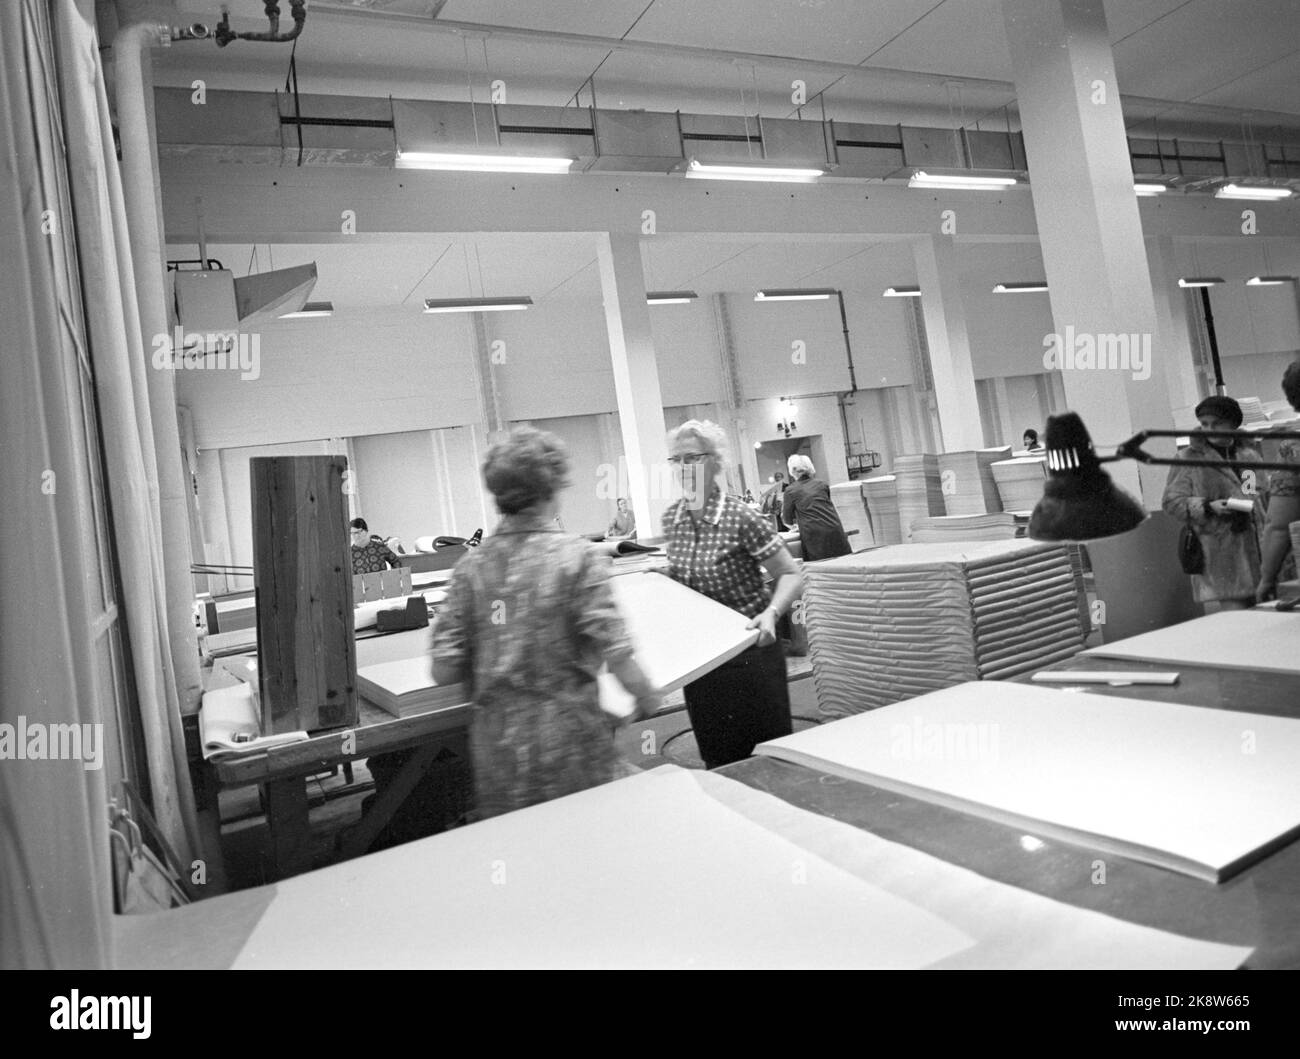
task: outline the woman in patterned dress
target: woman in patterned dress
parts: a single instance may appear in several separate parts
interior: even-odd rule
[[[491,448],[484,465],[484,479],[503,517],[495,532],[455,565],[445,609],[439,614],[433,637],[433,678],[440,684],[468,681],[473,705],[470,742],[478,820],[586,789],[616,778],[619,767],[610,718],[600,707],[596,676],[604,663],[637,699],[636,719],[652,716],[661,703],[639,666],[610,590],[610,562],[584,540],[557,527],[557,493],[567,484],[568,458],[558,437],[521,426]]]

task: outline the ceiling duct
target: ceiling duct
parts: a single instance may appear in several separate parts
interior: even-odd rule
[[[254,274],[234,280],[234,291],[240,327],[273,321],[287,313],[301,311],[316,284],[318,267],[313,263]]]

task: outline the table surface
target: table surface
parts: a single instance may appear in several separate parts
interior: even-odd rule
[[[1256,947],[1246,966],[1257,968],[1300,968],[1300,842],[1293,842],[1218,886],[1160,868],[1049,839],[886,790],[762,756],[724,768],[719,772],[815,813],[853,825],[1003,883],[1130,922],[1202,939]],[[1041,685],[1069,695],[1071,687],[1086,688],[1088,693],[1130,698],[1136,710],[1147,700],[1300,718],[1300,676],[1220,668],[1210,665],[1176,666],[1081,655],[1047,667],[1046,671],[1178,671],[1181,679],[1174,686]],[[1104,863],[1105,883],[1097,882],[1098,863]],[[1016,680],[1030,683],[1030,674]]]

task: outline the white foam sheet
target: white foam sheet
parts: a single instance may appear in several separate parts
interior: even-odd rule
[[[1245,611],[1222,612],[1191,620],[1087,650],[1083,654],[1172,664],[1201,665],[1300,674],[1300,613],[1253,609]]]
[[[842,823],[811,813],[724,777],[667,766],[614,784],[262,888],[275,893],[233,961],[236,968],[427,967],[900,967],[1229,969],[1245,961],[1250,948],[1194,940],[1085,911],[997,882]],[[249,897],[246,893],[203,903],[208,906]]]
[[[670,766],[283,882],[234,963],[236,968],[590,968],[849,967],[916,968],[952,957],[972,943],[965,933],[814,855],[703,793],[700,775]]]
[[[984,682],[959,685],[762,744],[755,751],[1082,845],[1155,864],[1211,881],[1221,879],[1300,832],[1300,720],[1087,694],[1065,695],[1049,688]]]
[[[636,650],[637,660],[654,686],[664,693],[680,688],[757,643],[758,631],[746,629],[749,618],[659,573],[629,573],[611,579],[612,592]]]

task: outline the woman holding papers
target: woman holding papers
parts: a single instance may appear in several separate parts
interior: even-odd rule
[[[1196,601],[1217,603],[1220,610],[1241,609],[1253,605],[1260,576],[1260,552],[1257,527],[1258,509],[1254,502],[1254,487],[1248,497],[1244,487],[1243,472],[1229,467],[1182,467],[1175,465],[1170,470],[1162,505],[1165,512],[1180,522],[1189,522],[1199,541],[1204,555],[1204,572],[1191,575]],[[1261,460],[1258,450],[1229,438],[1194,438],[1180,454],[1181,459],[1236,460]],[[1237,401],[1225,396],[1210,396],[1201,401],[1194,411],[1202,431],[1236,430],[1244,418]]]
[[[609,560],[597,554],[585,539],[564,532],[555,524],[558,492],[567,484],[568,458],[558,437],[520,426],[489,450],[482,473],[503,517],[495,532],[458,562],[433,633],[433,677],[438,684],[467,681],[474,707],[470,741],[478,819],[486,818],[596,786],[616,777],[618,760],[609,717],[601,710],[596,676],[604,662],[637,701],[636,718],[652,716],[661,702],[634,658],[632,645],[611,594]]]
[[[803,560],[812,562],[848,554],[852,551],[841,521],[832,501],[828,485],[814,477],[814,466],[809,458],[803,455],[791,455],[787,462],[793,483],[785,490],[783,502],[783,519],[785,523],[798,529]]]
[[[801,596],[802,586],[793,560],[766,518],[723,491],[719,479],[729,464],[725,432],[712,422],[691,420],[668,434],[669,461],[677,470],[683,496],[666,510],[663,521],[670,577],[750,618],[749,627],[759,629],[759,643],[683,689],[698,748],[708,769],[749,757],[756,744],[792,732],[785,658],[775,632],[776,621]],[[763,566],[775,578],[775,587],[770,599],[764,585]]]

